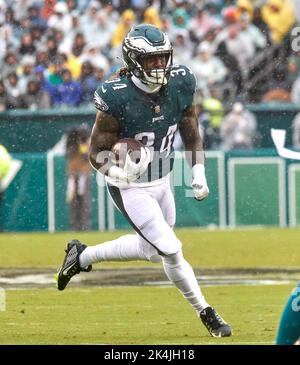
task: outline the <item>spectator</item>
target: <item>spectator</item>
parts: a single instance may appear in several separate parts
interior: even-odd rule
[[[94,74],[94,69],[92,65],[89,61],[87,61],[82,64],[80,78],[77,80],[80,82],[82,91],[81,98],[83,104],[92,104],[93,102],[93,96],[95,91],[99,85],[99,81],[96,78]]]
[[[56,0],[44,0],[41,9],[41,17],[47,21],[51,16],[54,12],[54,7],[56,3]]]
[[[104,69],[103,69],[99,67],[94,67],[94,74],[96,81],[98,84],[98,86],[103,82],[105,77],[105,73]]]
[[[240,33],[240,23],[234,23],[227,27],[226,32],[225,39],[224,41],[228,54],[232,56],[238,62],[239,68],[243,74],[247,74],[250,61],[254,58],[256,52],[255,45],[254,41],[248,37]]]
[[[50,65],[50,61],[47,56],[47,52],[46,48],[41,47],[41,48],[37,50],[35,63],[37,66],[41,66],[45,68],[48,68]]]
[[[35,60],[33,56],[25,55],[22,59],[20,68],[18,68],[17,73],[19,77],[19,81],[18,85],[20,90],[21,95],[22,94],[26,92],[27,86],[28,81],[32,78],[33,74],[33,70],[35,65]]]
[[[65,57],[66,61],[64,65],[67,68],[71,71],[72,77],[72,78],[76,79],[79,78],[81,72],[81,68],[82,62],[80,58],[71,53],[68,54],[63,52],[62,53]]]
[[[3,25],[2,26],[7,29],[8,35],[9,33],[11,40],[10,38],[9,43],[13,45],[14,47],[17,46],[18,42],[18,29],[19,29],[21,25],[17,19],[16,21],[14,10],[10,7],[8,7],[5,12],[5,20]]]
[[[71,13],[75,10],[76,10],[77,4],[77,0],[66,0],[67,8],[68,8],[68,12]]]
[[[254,10],[253,1],[249,0],[237,0],[236,2],[237,7],[237,11],[239,15],[240,18],[246,15],[247,18],[251,21],[253,17]]]
[[[80,62],[82,63],[88,61],[94,66],[92,67],[99,67],[103,69],[107,72],[109,65],[107,60],[105,56],[101,54],[100,47],[95,41],[90,43],[85,46],[84,51],[80,58]]]
[[[51,104],[51,102],[49,94],[41,88],[40,82],[36,79],[33,79],[28,81],[26,93],[24,94],[20,97],[21,101],[20,102],[23,108],[33,110],[50,108]]]
[[[121,45],[124,38],[127,34],[134,24],[135,20],[135,16],[134,12],[130,9],[127,9],[122,13],[121,18],[112,36],[112,47],[116,47]]]
[[[74,56],[79,57],[82,55],[85,45],[86,47],[86,42],[84,34],[80,32],[75,35],[74,42],[73,42],[71,51]]]
[[[189,29],[191,36],[191,38],[194,42],[199,43],[203,38],[208,31],[214,28],[221,23],[215,18],[210,15],[204,8],[204,7],[199,6],[197,10],[196,16],[192,19],[191,20],[189,25]]]
[[[73,80],[72,77],[70,70],[66,69],[63,69],[61,73],[62,78],[63,82],[57,86],[57,99],[55,102],[55,106],[62,107],[75,106],[79,106],[79,105],[81,101],[81,87],[80,83]]]
[[[169,35],[170,38],[172,32],[172,30],[171,32],[172,26],[171,21],[169,17],[165,15],[162,15],[161,18],[161,30],[165,33]]]
[[[229,7],[224,7],[222,11],[222,17],[225,24],[227,26],[235,24],[237,24],[239,19],[239,14],[238,9],[234,6],[227,6]]]
[[[20,20],[20,26],[15,28],[14,29],[14,36],[18,39],[18,43],[19,43],[23,35],[27,33],[30,33],[31,27],[30,21],[28,17],[27,16],[23,16]]]
[[[19,48],[19,53],[24,56],[24,55],[28,54],[30,55],[34,55],[36,51],[36,48],[33,42],[32,37],[30,33],[24,33],[21,39],[21,44]]]
[[[151,24],[158,27],[159,29],[161,26],[161,22],[158,10],[153,4],[154,2],[153,0],[149,0],[148,2],[149,6],[145,9],[143,16],[143,23]]]
[[[31,27],[30,31],[33,43],[36,49],[36,50],[41,49],[44,45],[43,32],[43,28],[35,25]]]
[[[188,29],[189,23],[189,16],[186,10],[185,9],[180,7],[180,8],[175,9],[175,10],[172,14],[173,25],[175,30],[179,28],[180,29]],[[171,36],[172,38],[172,33]]]
[[[266,85],[266,90],[263,95],[262,100],[266,102],[287,102],[291,101],[291,83],[288,79],[288,74],[286,65],[277,65],[273,71],[272,76],[269,80]],[[295,84],[294,83],[292,94],[294,98],[296,94]]]
[[[7,7],[6,11],[5,12],[5,18],[4,22],[6,25],[10,25],[13,28],[19,27],[20,25],[19,21],[15,19],[15,13],[12,7]]]
[[[75,10],[71,12],[71,28],[68,33],[63,35],[63,38],[59,44],[60,44],[59,49],[62,50],[67,53],[71,53],[72,46],[74,42],[76,35],[82,32],[81,25],[80,15],[79,11]]]
[[[172,41],[174,52],[173,59],[174,57],[174,63],[181,64],[185,64],[189,65],[191,61],[192,57],[192,49],[193,49],[189,36],[189,32],[185,29],[177,29],[173,34],[174,38]]]
[[[242,13],[240,17],[240,30],[242,35],[248,37],[251,42],[251,43],[255,45],[256,51],[261,51],[265,48],[267,44],[267,40],[263,34],[255,25],[251,24],[250,17],[248,13]]]
[[[69,206],[69,218],[70,228],[75,231],[80,230],[88,230],[90,227],[90,209],[91,205],[90,192],[90,188],[91,166],[88,159],[88,154],[89,136],[90,132],[88,128],[84,127],[76,128],[69,131],[67,135],[66,147],[67,167],[68,180],[67,187],[67,195],[66,199]]]
[[[200,43],[196,57],[189,64],[194,73],[197,80],[197,85],[198,87],[206,97],[209,96],[209,87],[217,83],[221,83],[225,78],[227,71],[222,61],[213,55],[212,48],[208,42],[204,41],[205,42]]]
[[[116,7],[114,6],[112,1],[108,0],[104,0],[103,2],[102,0],[102,6],[103,6],[100,12],[101,13],[104,15],[108,23],[112,25],[113,29],[116,27],[119,19],[119,15],[117,11],[115,9]]]
[[[20,95],[21,95],[18,83],[18,78],[17,73],[13,72],[9,74],[8,74],[7,78],[4,81],[5,88],[7,92],[8,102],[8,108],[11,109],[15,109],[20,108],[21,105],[20,100]]]
[[[8,51],[5,55],[4,61],[1,65],[0,70],[1,76],[4,78],[6,78],[9,73],[16,72],[18,64],[18,62],[17,55],[15,51]]]
[[[48,20],[48,27],[61,30],[64,34],[68,34],[71,28],[72,21],[71,20],[71,16],[68,12],[68,8],[65,2],[60,1],[55,4],[54,9],[54,14],[52,14]]]
[[[46,71],[47,72],[46,68],[40,65],[35,68],[34,74],[35,72],[35,77],[39,82],[41,90],[45,91],[49,96],[50,98],[50,105],[54,104],[58,98],[57,93],[57,87],[50,82],[49,81],[45,76]]]
[[[115,28],[115,23],[107,17],[107,15],[104,10],[102,10],[98,13],[97,18],[97,28],[101,35],[97,41],[98,44],[100,48],[104,50],[108,53],[111,42],[111,38]],[[86,35],[86,38],[90,40],[88,41],[94,43],[95,39],[89,31],[89,39]]]
[[[98,17],[100,9],[100,3],[97,1],[91,1],[89,4],[87,11],[84,13],[81,19],[81,23],[82,31],[85,36],[89,41],[93,40],[94,42],[95,38],[94,36],[98,31],[97,26],[98,28]]]
[[[32,5],[28,7],[28,12],[27,10],[28,16],[28,18],[30,22],[31,27],[34,27],[39,29],[44,30],[47,28],[47,22],[41,17],[40,12],[40,8],[37,4],[33,3]]]
[[[271,41],[269,28],[265,21],[263,20],[260,7],[255,7],[254,9],[252,23],[255,26],[260,30],[265,37],[266,39],[268,47],[272,43]]]
[[[295,18],[291,4],[289,1],[275,0],[267,0],[266,4],[262,8],[262,15],[263,19],[269,27],[271,40],[273,43],[278,44],[282,41],[295,22]]]
[[[55,86],[56,86],[60,85],[63,81],[62,76],[62,71],[64,68],[65,63],[65,59],[63,55],[59,54],[57,54],[55,58],[54,57],[53,62],[48,69],[49,73],[47,78],[50,83]]]
[[[3,25],[0,24],[0,59],[1,61],[4,55],[9,49],[10,48],[14,48],[16,44],[16,42],[12,34],[12,30],[11,26]]]
[[[237,101],[233,106],[232,111],[226,115],[221,124],[220,131],[222,141],[221,145],[224,150],[239,149],[248,149],[254,147],[256,128],[257,128],[257,123],[254,114],[246,110],[242,104]]]
[[[57,56],[58,50],[58,45],[54,35],[50,35],[47,37],[46,46],[46,59],[47,59],[49,63],[53,63],[55,60]]]
[[[202,106],[199,122],[203,128],[205,139],[205,147],[212,149],[219,149],[221,140],[220,139],[220,128],[224,115],[224,107],[215,92],[211,92],[211,96],[203,99]]]

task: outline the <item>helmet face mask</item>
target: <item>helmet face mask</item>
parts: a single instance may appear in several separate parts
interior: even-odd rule
[[[162,32],[157,28],[151,25],[143,24],[133,28],[124,40],[122,47],[124,62],[130,73],[138,78],[145,84],[152,86],[165,85],[168,81],[172,64],[172,56],[173,50],[167,35]]]

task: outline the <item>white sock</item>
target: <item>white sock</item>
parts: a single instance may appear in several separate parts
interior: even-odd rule
[[[198,315],[205,308],[210,306],[206,301],[201,291],[194,273],[192,268],[189,263],[185,260],[181,251],[177,253],[169,256],[162,257],[164,269],[166,274],[169,279],[180,291],[183,295],[197,312]]]
[[[140,246],[138,238],[136,235],[124,235],[117,239],[93,246],[87,247],[82,253],[79,258],[80,266],[83,268],[89,265],[97,262],[106,261],[120,261],[143,260],[149,260],[146,256]]]

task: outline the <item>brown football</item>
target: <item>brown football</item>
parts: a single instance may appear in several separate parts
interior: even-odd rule
[[[139,141],[133,138],[123,138],[118,141],[113,145],[111,150],[112,154],[111,159],[113,163],[120,167],[124,167],[125,162],[127,154],[129,153],[131,160],[135,162],[135,163],[139,162],[140,156],[141,147],[143,147],[143,144]]]

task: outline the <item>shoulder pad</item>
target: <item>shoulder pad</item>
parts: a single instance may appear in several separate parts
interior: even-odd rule
[[[194,94],[196,87],[196,79],[194,74],[191,69],[186,66],[177,64],[176,64],[172,66],[170,73],[171,80],[172,79],[174,79],[175,83],[175,84],[180,85],[181,88],[188,93],[190,93]]]
[[[113,115],[113,116],[117,116],[120,102],[124,100],[124,94],[121,90],[127,88],[127,84],[126,79],[115,78],[117,79],[107,80],[100,85],[97,89],[94,94],[94,100],[95,106],[98,110],[107,112]]]

